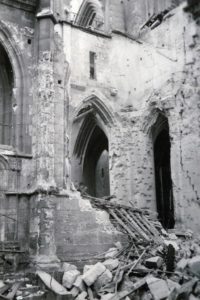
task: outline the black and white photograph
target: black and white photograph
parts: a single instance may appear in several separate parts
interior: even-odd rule
[[[200,0],[0,0],[0,300],[196,300],[200,299]]]

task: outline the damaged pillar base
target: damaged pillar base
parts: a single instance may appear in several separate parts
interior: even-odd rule
[[[31,215],[33,219],[31,223],[32,225],[30,237],[30,248],[31,252],[32,262],[36,267],[38,266],[44,269],[56,269],[60,267],[60,262],[56,254],[55,233],[55,221],[56,201],[56,197],[53,195],[48,195],[44,193],[41,193],[34,196],[32,200],[32,210],[34,211],[34,215]]]
[[[40,255],[33,257],[31,260],[33,265],[44,270],[58,270],[60,267],[60,261],[56,255],[49,256],[45,255]]]

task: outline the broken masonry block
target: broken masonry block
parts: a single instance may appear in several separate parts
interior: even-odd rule
[[[170,240],[177,240],[178,239],[175,233],[169,233],[168,237],[169,237]]]
[[[167,246],[169,246],[171,244],[177,252],[179,249],[179,247],[176,241],[172,240],[164,240],[164,244]]]
[[[94,284],[94,289],[97,291],[102,287],[108,283],[111,282],[113,277],[111,272],[107,269],[106,268],[105,272],[102,273],[97,279]]]
[[[65,272],[73,270],[77,270],[77,267],[76,266],[66,262],[63,262],[61,269],[64,273]]]
[[[75,281],[80,273],[78,270],[72,270],[70,271],[64,272],[62,282],[63,286],[69,289],[71,289]]]
[[[114,259],[110,258],[106,260],[103,262],[103,263],[106,268],[111,271],[117,268],[119,264],[119,260],[118,259]]]
[[[111,248],[106,252],[105,257],[106,259],[110,258],[114,258],[118,253],[119,250],[117,248],[113,247],[114,248]]]
[[[188,261],[190,260],[183,258],[177,263],[176,268],[177,270],[182,271],[185,269],[188,264]]]
[[[189,269],[191,272],[192,273],[198,276],[200,275],[200,256],[196,256],[194,257],[190,259],[189,258],[188,265]]]
[[[79,290],[77,287],[73,287],[70,291],[71,293],[74,298],[77,297],[80,291]]]
[[[106,267],[101,263],[99,262],[97,263],[91,268],[86,272],[84,273],[82,278],[87,285],[87,286],[91,286],[97,279],[102,273],[106,271]]]
[[[190,281],[189,281],[185,283],[178,289],[177,294],[177,299],[188,299],[189,294],[192,292],[194,287],[198,281],[199,281],[197,277],[192,278]]]
[[[84,291],[86,291],[86,287],[84,282],[82,278],[82,275],[79,275],[76,279],[73,285],[74,285],[74,287],[78,288],[81,292]]]
[[[170,291],[169,289],[166,281],[162,279],[156,278],[152,276],[149,276],[146,281],[150,291],[154,299],[155,300],[159,300],[168,297],[170,293]]]
[[[166,280],[170,291],[170,293],[174,290],[176,289],[177,290],[181,287],[180,284],[170,279],[168,279]]]
[[[85,265],[83,269],[83,274],[90,270],[94,265]]]
[[[163,259],[159,256],[154,256],[156,257],[153,257],[146,259],[145,264],[148,268],[160,268],[163,263]]]

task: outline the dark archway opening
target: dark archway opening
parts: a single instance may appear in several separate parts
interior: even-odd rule
[[[174,209],[172,187],[171,173],[170,160],[170,143],[169,128],[167,119],[161,116],[162,122],[161,127],[160,127],[157,135],[154,141],[154,156],[155,172],[156,194],[157,209],[158,213],[158,217],[162,224],[165,229],[173,228],[175,223],[174,214]],[[159,127],[159,125],[156,126]]]
[[[85,155],[84,159],[83,170],[83,184],[87,187],[87,191],[91,196],[100,197],[108,196],[110,194],[109,181],[109,163],[108,144],[108,140],[104,132],[96,125],[95,129],[94,129],[89,141]]]
[[[8,56],[5,50],[1,44],[0,45],[0,144],[9,145],[11,144],[11,140],[12,120],[12,98],[13,78],[13,73],[11,64]]]

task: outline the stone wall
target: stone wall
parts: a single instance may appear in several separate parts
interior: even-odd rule
[[[122,236],[110,222],[108,214],[104,211],[93,208],[89,200],[82,198],[79,193],[72,193],[60,195],[57,199],[57,204],[55,226],[55,236],[57,248],[56,254],[61,261],[68,261],[79,264],[80,266],[84,265],[84,261],[94,260],[96,255],[104,252],[116,242],[119,240],[124,240]]]
[[[92,107],[96,122],[108,138],[109,148],[110,193],[115,195],[119,203],[132,204],[138,207],[156,209],[154,159],[152,129],[160,114],[166,117],[169,123],[171,171],[175,211],[176,226],[189,228],[198,231],[199,197],[199,164],[200,158],[198,150],[200,142],[199,129],[199,29],[192,15],[184,10],[186,2],[172,10],[169,15],[159,26],[152,30],[147,28],[136,37],[135,33],[140,25],[154,12],[158,12],[173,2],[165,0],[160,7],[160,1],[151,1],[147,10],[147,2],[141,1],[140,6],[133,1],[125,2],[112,0],[109,5],[104,3],[107,30],[103,33],[80,28],[66,21],[57,23],[63,14],[52,14],[52,1],[45,1],[35,12],[36,6],[30,10],[22,10],[14,6],[9,7],[1,3],[0,41],[7,51],[15,74],[15,85],[13,94],[17,107],[14,146],[9,148],[0,146],[0,154],[4,156],[8,164],[8,176],[9,188],[6,192],[10,211],[15,215],[17,210],[19,219],[22,224],[18,233],[22,242],[29,236],[29,244],[30,254],[38,261],[58,263],[58,259],[74,261],[83,257],[87,253],[87,258],[91,258],[96,254],[108,249],[121,236],[112,226],[106,213],[92,207],[88,200],[84,200],[74,188],[71,176],[71,164],[75,143],[84,119],[84,113],[80,122],[75,123],[75,119]],[[89,52],[95,53],[96,78],[90,78]],[[70,5],[69,1],[60,2],[55,5],[57,13],[65,4]],[[77,9],[81,1],[75,1]],[[30,215],[30,227],[26,224]],[[27,212],[23,225],[22,217]]]
[[[196,26],[195,22],[189,14],[184,12],[184,4],[172,10],[172,16],[164,21],[154,30],[143,33],[138,41],[136,41],[114,34],[109,38],[94,35],[66,25],[64,27],[63,35],[66,58],[69,62],[71,71],[70,84],[70,125],[76,110],[87,97],[92,94],[97,95],[114,114],[116,122],[116,128],[112,126],[109,143],[110,161],[111,193],[116,194],[118,199],[127,203],[131,200],[138,206],[156,210],[153,147],[151,129],[156,120],[156,111],[161,111],[169,120],[171,144],[171,167],[177,227],[187,216],[188,200],[190,205],[194,202],[194,207],[198,206],[198,172],[188,170],[193,168],[193,161],[198,161],[198,155],[187,140],[195,140],[195,144],[199,144],[199,138],[194,135],[196,131],[191,129],[186,139],[182,136],[185,126],[192,124],[197,127],[198,119],[198,109],[192,114],[187,114],[188,107],[186,103],[179,99],[185,88],[185,80],[191,80],[190,84],[195,85],[191,74],[190,79],[185,75],[193,70],[188,71],[188,66],[195,66],[195,70],[199,68],[195,59],[195,45],[191,45],[191,41],[197,39],[198,35],[195,31]],[[96,53],[97,80],[89,80],[89,50]],[[181,160],[178,158],[180,151],[180,140],[184,141],[183,151],[185,159]],[[191,88],[196,95],[192,101],[197,105],[197,94],[196,89]],[[180,119],[180,109],[182,114],[187,115],[184,120],[184,125]],[[192,228],[196,228],[195,222],[184,223]],[[115,96],[111,95],[114,88],[117,92]],[[191,220],[190,212],[187,217]],[[187,198],[186,205],[183,198]],[[190,178],[188,172],[192,174]],[[191,207],[191,211],[196,209]],[[189,182],[191,178],[193,183]],[[188,119],[189,115],[192,120]]]

